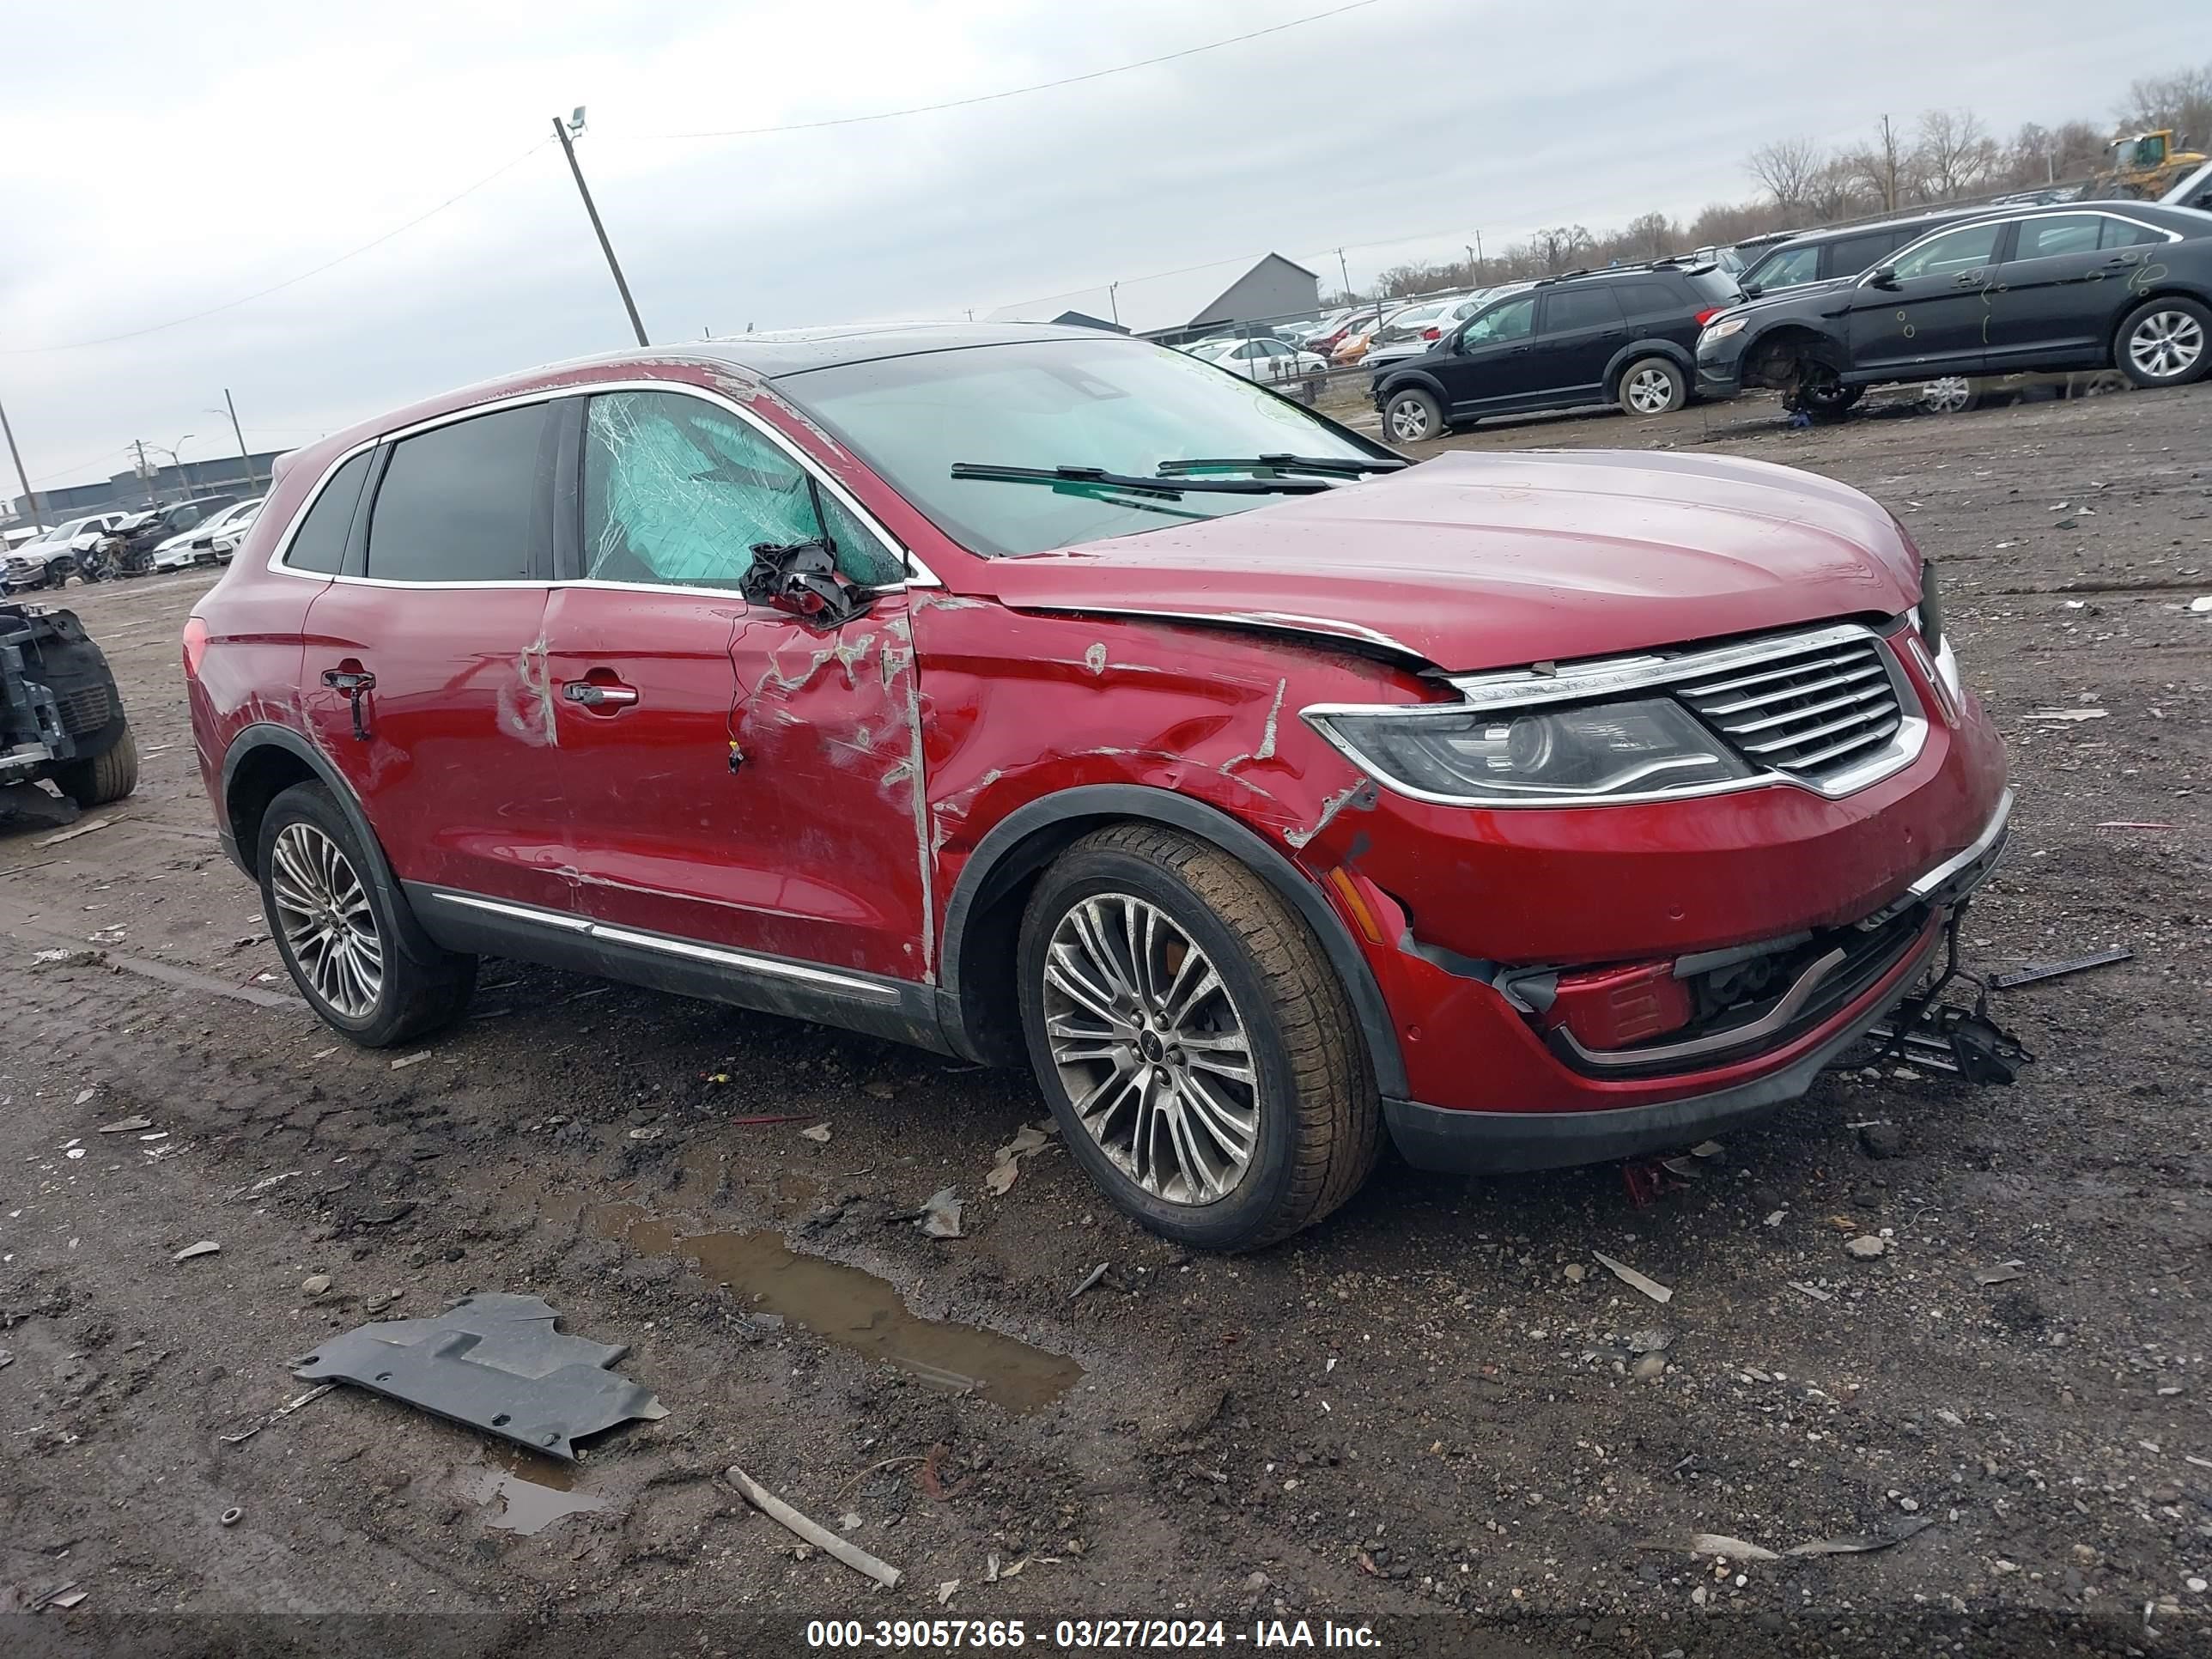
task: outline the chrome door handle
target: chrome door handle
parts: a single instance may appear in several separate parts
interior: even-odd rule
[[[575,681],[564,684],[562,694],[566,700],[589,707],[600,708],[625,707],[636,704],[641,699],[635,689],[620,685],[607,685],[585,681]]]

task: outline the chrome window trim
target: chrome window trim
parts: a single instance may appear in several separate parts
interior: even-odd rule
[[[1980,218],[1970,218],[1950,224],[1897,248],[1874,269],[1883,269],[1938,236],[1990,224],[2020,223],[2039,218],[2067,216],[2065,213],[2014,213]],[[2180,232],[2096,204],[2064,204],[2069,211],[2077,211],[2084,216],[2107,218],[2158,234],[2170,244],[2186,240]],[[1854,285],[1854,291],[1872,286],[1870,269]],[[2016,258],[1991,264],[1989,269],[2019,262]]]
[[[1445,677],[1463,701],[1375,705],[1334,703],[1311,704],[1298,711],[1305,720],[1360,771],[1395,793],[1431,805],[1482,811],[1608,807],[1700,799],[1777,785],[1790,786],[1827,799],[1840,799],[1901,771],[1921,756],[1929,728],[1923,702],[1885,635],[1862,623],[1848,622],[1669,657],[1650,653],[1567,665],[1544,675],[1532,669]],[[1382,773],[1334,730],[1330,717],[1429,720],[1484,710],[1517,711],[1568,702],[1609,699],[1644,691],[1669,691],[1679,684],[1846,643],[1873,647],[1898,698],[1899,725],[1887,742],[1861,762],[1825,779],[1807,778],[1778,768],[1761,768],[1752,777],[1719,780],[1676,788],[1601,796],[1561,794],[1490,798],[1431,792]]]
[[[308,580],[433,592],[491,588],[593,586],[738,599],[735,589],[711,589],[671,583],[621,582],[599,578],[470,580],[443,582],[406,580],[296,570],[283,563],[295,535],[336,472],[356,456],[459,422],[514,408],[616,392],[659,392],[694,397],[731,416],[766,439],[829,493],[906,566],[907,580],[874,590],[884,593],[914,586],[942,587],[942,584],[924,562],[826,470],[773,427],[727,396],[687,381],[652,377],[541,388],[470,405],[379,434],[344,451],[329,464],[294,516],[267,562],[270,573]]]
[[[459,908],[479,910],[562,932],[729,967],[757,975],[792,980],[886,1001],[896,1001],[902,994],[896,985],[758,954],[648,933],[526,904],[437,889],[431,894],[438,902]]]

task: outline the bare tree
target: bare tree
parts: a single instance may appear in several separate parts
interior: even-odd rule
[[[1850,217],[1863,205],[1863,183],[1856,167],[1845,157],[1837,156],[1829,160],[1809,181],[1803,204],[1816,222],[1828,222]]]
[[[2128,100],[2118,110],[2123,124],[2134,129],[2173,129],[2179,142],[2201,150],[2212,137],[2212,62],[2169,76],[2142,78],[2131,83]]]
[[[1922,113],[1917,124],[1918,141],[1913,154],[1923,191],[1930,199],[1943,200],[1970,193],[1986,185],[2001,164],[1997,147],[1978,117],[1968,110],[1931,109]]]
[[[1849,150],[1842,160],[1885,211],[1894,213],[1914,186],[1914,166],[1890,117],[1884,113],[1878,125],[1874,143]]]
[[[1746,162],[1746,168],[1772,198],[1777,206],[1787,211],[1801,208],[1826,159],[1819,146],[1808,138],[1776,139],[1754,150]]]
[[[1539,228],[1532,237],[1532,250],[1546,274],[1556,274],[1568,268],[1576,258],[1589,252],[1595,241],[1586,228],[1577,225]]]
[[[1680,229],[1669,216],[1662,212],[1649,212],[1632,219],[1616,240],[1620,246],[1617,251],[1620,257],[1646,259],[1657,259],[1674,251],[1680,240]]]

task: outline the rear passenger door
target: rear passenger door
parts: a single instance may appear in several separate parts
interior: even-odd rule
[[[1610,283],[1590,283],[1573,287],[1543,290],[1534,354],[1540,366],[1540,388],[1553,395],[1547,401],[1565,404],[1606,401],[1605,370],[1626,338],[1625,319]]]
[[[904,557],[777,433],[720,401],[670,382],[599,392],[589,399],[573,492],[574,533],[562,533],[562,576],[544,617],[558,755],[577,911],[615,929],[631,977],[657,961],[714,964],[743,981],[823,988],[805,963],[907,981],[928,978],[919,691],[907,621]],[[832,544],[839,574],[878,591],[866,615],[822,629],[740,592],[758,549],[821,540]]]
[[[2130,281],[2147,258],[2168,240],[2165,232],[2112,213],[2083,212],[2033,216],[2018,223],[2012,255],[2002,268],[1990,323],[1989,369],[2061,369],[2101,365],[2117,313],[2130,299]]]
[[[541,399],[472,414],[391,440],[337,470],[329,489],[358,463],[360,500],[347,525],[336,573],[307,614],[301,677],[304,708],[318,742],[361,800],[397,874],[407,883],[499,901],[559,904],[567,890],[556,779],[551,761],[556,735],[540,629],[550,574],[550,486],[561,420],[559,406]],[[297,535],[318,529],[312,509]]]

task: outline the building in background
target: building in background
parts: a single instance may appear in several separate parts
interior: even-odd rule
[[[234,455],[185,461],[182,465],[156,465],[143,478],[134,468],[116,473],[104,482],[37,490],[39,513],[49,523],[109,510],[132,510],[204,495],[258,493],[268,487],[274,463],[289,450],[275,450],[251,456],[253,482],[249,480],[246,460]],[[8,500],[5,528],[30,520],[29,503],[20,496]]]
[[[1242,324],[1259,324],[1316,314],[1319,309],[1319,279],[1316,274],[1279,254],[1270,252],[1224,285],[1224,264],[1054,296],[1046,300],[1003,307],[991,313],[992,321],[1062,321],[1110,327],[1165,343],[1176,343]]]

